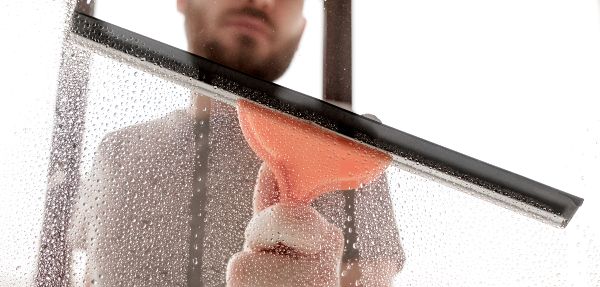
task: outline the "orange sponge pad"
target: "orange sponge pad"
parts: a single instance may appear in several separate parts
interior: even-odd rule
[[[297,204],[309,203],[315,198],[329,191],[354,189],[373,180],[380,175],[391,162],[391,158],[388,154],[339,135],[306,121],[303,121],[258,105],[246,100],[238,100],[238,117],[244,136],[252,149],[267,165],[273,173],[278,183],[281,202]]]

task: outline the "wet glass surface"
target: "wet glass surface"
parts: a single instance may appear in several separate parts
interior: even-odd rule
[[[73,276],[104,285],[134,284],[140,280],[151,285],[193,285],[189,280],[195,280],[209,286],[225,285],[227,264],[236,253],[245,258],[244,242],[251,245],[257,241],[263,254],[281,242],[293,246],[289,251],[296,255],[275,255],[274,259],[294,257],[293,264],[315,252],[329,253],[339,249],[344,251],[336,255],[337,260],[344,259],[347,274],[360,255],[365,261],[382,259],[389,264],[399,264],[404,260],[385,176],[362,188],[356,194],[356,203],[350,203],[342,191],[334,192],[316,199],[312,206],[319,212],[302,219],[302,214],[315,210],[293,212],[301,217],[296,225],[268,223],[271,212],[279,214],[275,207],[253,216],[253,196],[261,161],[247,145],[240,127],[235,106],[213,99],[105,57],[93,55],[90,67],[90,76],[82,161],[83,173],[81,188],[77,197],[69,239],[73,247]],[[301,270],[305,266],[318,269],[326,265],[317,257],[294,268]],[[337,234],[332,243],[318,233],[310,235],[323,226]],[[305,226],[303,232],[285,231],[290,226]],[[283,233],[281,240],[260,239]],[[261,264],[249,259],[248,267]],[[326,247],[337,242],[338,249]]]
[[[77,271],[98,283],[126,282],[136,279],[158,285],[186,285],[191,270],[201,271],[196,278],[211,287],[225,283],[227,265],[233,256],[244,250],[245,230],[253,217],[252,196],[261,161],[248,146],[240,129],[235,106],[231,98],[211,98],[198,96],[204,91],[180,86],[154,75],[103,56],[92,56],[89,93],[83,161],[88,187],[79,191],[88,208],[75,212],[75,224],[82,223],[94,232],[74,237],[81,241],[86,259],[85,269]],[[574,282],[594,283],[598,247],[593,238],[597,231],[591,224],[589,212],[582,208],[568,229],[557,229],[409,172],[398,161],[385,170],[385,181],[375,181],[355,194],[354,215],[348,215],[348,201],[343,192],[334,192],[317,199],[313,205],[327,221],[347,232],[344,259],[358,255],[366,264],[361,271],[364,281],[381,279],[383,266],[406,259],[404,267],[394,280],[398,286],[459,285],[511,285],[568,286]],[[256,236],[274,231],[262,227]],[[250,261],[249,266],[262,266],[260,261]],[[351,267],[341,274],[353,273]],[[189,203],[194,199],[201,203]]]
[[[578,151],[572,158],[557,150],[555,157],[540,159],[541,165],[554,164],[557,170],[574,169],[580,178],[564,178],[565,186],[576,186],[586,201],[567,229],[557,229],[407,171],[402,163],[395,161],[385,170],[383,176],[351,193],[347,191],[335,191],[318,198],[311,205],[314,209],[273,208],[268,197],[262,207],[256,207],[255,188],[262,162],[246,143],[238,122],[234,96],[224,97],[175,78],[160,68],[151,68],[127,58],[101,53],[76,41],[66,42],[64,48],[55,40],[54,49],[46,53],[49,60],[39,63],[39,68],[47,67],[48,73],[15,75],[17,79],[52,75],[34,97],[35,101],[20,103],[5,121],[18,119],[16,128],[2,130],[10,139],[3,148],[3,169],[0,185],[3,192],[2,222],[9,232],[2,234],[5,255],[0,262],[0,286],[58,286],[67,282],[73,285],[113,286],[122,285],[177,286],[223,286],[229,276],[230,282],[250,281],[262,287],[282,279],[285,285],[322,286],[341,277],[344,282],[376,286],[388,278],[397,286],[599,286],[600,232],[595,222],[598,197],[592,192],[600,186],[589,169],[599,167],[600,121],[591,119],[571,128],[574,144],[564,147]],[[54,91],[62,84],[58,96],[79,95],[81,91],[68,85],[86,77],[83,102],[71,117],[81,121],[69,124],[81,127],[81,149],[66,149],[81,156],[74,164],[63,166],[65,173],[48,172],[52,156],[52,134],[71,127],[56,125],[55,111],[74,103],[55,102]],[[49,193],[66,181],[78,184],[71,197],[57,205],[47,205]],[[60,271],[44,265],[47,254],[66,259],[66,280],[59,279]],[[72,74],[57,79],[61,48],[65,59],[70,61]],[[63,228],[52,229],[52,215],[67,215]],[[44,237],[45,232],[64,235],[66,245],[53,245],[60,237]],[[64,7],[47,5],[56,11],[56,18],[67,15]],[[58,19],[50,30],[54,36],[62,32],[61,23]],[[270,279],[276,272],[264,273],[264,268],[274,266],[281,274]],[[269,190],[269,175],[263,175],[262,189]],[[9,85],[5,91],[16,94],[21,90]],[[39,278],[40,270],[47,271],[48,277]],[[69,159],[69,153],[57,157]],[[336,271],[336,259],[342,263]]]

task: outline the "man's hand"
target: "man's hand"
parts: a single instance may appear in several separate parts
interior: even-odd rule
[[[246,229],[244,250],[234,255],[229,262],[227,272],[227,285],[236,287],[257,286],[265,287],[272,286],[339,286],[339,270],[344,244],[342,231],[324,218],[313,208],[307,205],[289,205],[279,202],[279,195],[276,180],[264,163],[260,170],[254,194],[254,215]]]

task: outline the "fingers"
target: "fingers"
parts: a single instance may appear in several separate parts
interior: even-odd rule
[[[279,194],[278,189],[277,182],[273,173],[269,169],[267,165],[263,163],[259,170],[258,175],[257,182],[255,186],[253,200],[253,209],[255,214],[268,207],[273,205],[279,201]]]
[[[254,216],[249,223],[246,230],[245,235],[246,240],[244,246],[245,250],[262,251],[276,251],[287,254],[299,254],[300,256],[311,255],[326,255],[334,257],[341,257],[343,252],[343,234],[341,230],[329,222],[318,212],[312,207],[303,205],[297,206],[287,205],[279,203],[263,210]]]
[[[339,267],[343,250],[343,234],[341,230],[329,222],[310,206],[292,206],[279,203],[262,210],[253,217],[246,230],[246,239],[243,251],[233,256],[229,262],[227,272],[227,286],[339,286]]]
[[[227,269],[227,286],[259,286],[263,287],[274,286],[311,286],[328,287],[339,286],[339,267],[343,251],[343,232],[324,218],[315,209],[308,205],[288,205],[279,203],[279,193],[276,178],[264,162],[258,173],[257,182],[255,186],[253,202],[254,215],[247,227],[245,237],[244,250],[236,254],[230,259]]]
[[[234,255],[228,265],[227,276],[227,286],[244,287],[271,287],[269,286],[306,287],[310,286],[319,287],[330,287],[339,286],[338,264],[331,258],[327,258],[318,256],[296,257],[284,256],[276,254],[243,251]]]

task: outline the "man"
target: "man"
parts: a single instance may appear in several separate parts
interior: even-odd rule
[[[354,200],[348,203],[347,192],[332,192],[316,200],[312,206],[295,207],[278,204],[277,181],[245,143],[237,119],[235,108],[195,93],[193,103],[189,111],[176,111],[163,118],[117,131],[105,137],[96,154],[94,166],[82,189],[74,224],[73,242],[88,255],[86,282],[104,286],[140,285],[151,286],[329,286],[389,286],[392,277],[402,268],[403,255],[393,217],[385,177],[379,178],[356,193]],[[287,68],[298,46],[306,21],[302,14],[303,0],[274,0],[252,1],[228,0],[177,0],[177,8],[185,17],[185,27],[190,51],[264,80],[272,81],[282,75]],[[348,204],[354,210],[353,214],[347,214]]]

